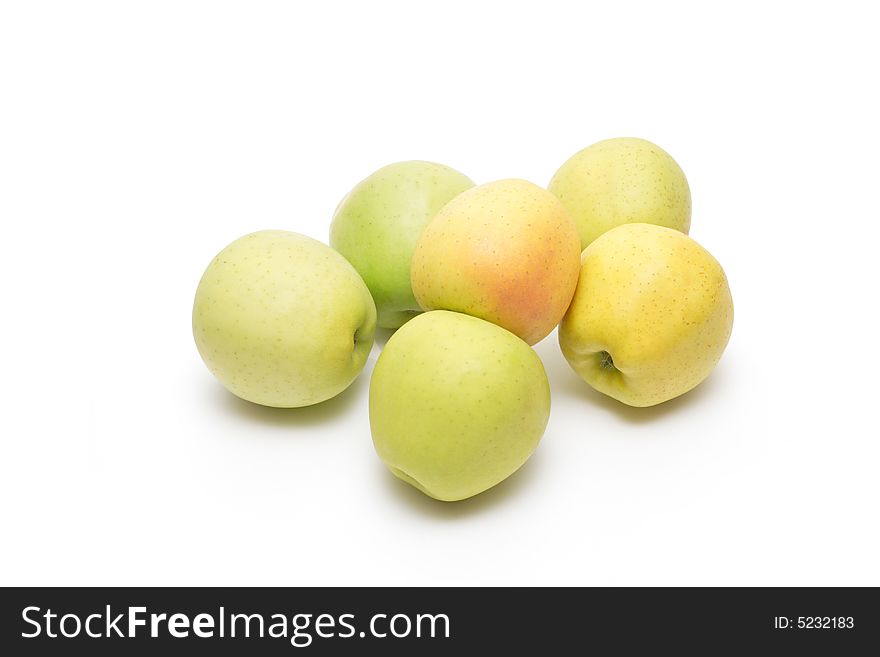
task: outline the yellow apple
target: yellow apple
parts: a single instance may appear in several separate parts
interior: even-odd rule
[[[578,225],[582,249],[611,228],[627,223],[649,223],[668,227],[687,233],[690,227],[691,213],[691,197],[688,183],[683,171],[671,156],[658,146],[646,140],[634,138],[616,138],[602,141],[580,151],[563,164],[551,180],[548,189],[562,201]]]
[[[649,224],[627,224],[610,230],[592,243],[583,253],[579,280],[573,300],[560,325],[559,340],[564,356],[575,371],[595,389],[628,405],[641,407],[655,405],[686,393],[704,380],[720,359],[731,334],[733,319],[732,298],[725,273],[716,259],[693,239],[676,230]]]

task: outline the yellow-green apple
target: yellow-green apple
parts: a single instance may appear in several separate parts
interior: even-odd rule
[[[422,161],[407,161],[390,165],[378,170],[357,185],[342,201],[335,212],[330,229],[330,245],[347,258],[364,279],[376,303],[378,314],[378,325],[385,328],[397,328],[420,311],[412,291],[410,273],[412,253],[425,226],[448,201],[475,184],[467,177],[444,165]]]
[[[471,497],[494,486],[515,472],[533,454],[549,419],[550,391],[546,373],[538,356],[526,343],[505,329],[475,317],[447,311],[431,311],[418,316],[399,329],[387,343],[377,361],[370,383],[369,407],[371,431],[376,452],[392,473],[427,495],[447,502]]]
[[[580,242],[576,226],[561,202],[546,190],[524,180],[508,179],[486,184],[467,190],[445,205],[424,230],[413,255],[411,276],[413,291],[420,306],[426,310],[443,309],[466,313],[492,322],[509,330],[530,344],[534,344],[550,333],[565,313],[575,288],[579,270]]]
[[[583,248],[611,228],[627,223],[650,223],[675,229],[687,234],[691,218],[691,195],[684,172],[668,153],[650,141],[634,138],[616,138],[599,142],[578,152],[563,164],[551,180],[548,189],[560,199],[569,211],[577,224]]]
[[[610,230],[592,243],[583,253],[579,282],[571,305],[559,328],[559,341],[564,355],[574,370],[595,389],[631,406],[652,406],[686,393],[705,379],[721,357],[731,334],[733,319],[733,304],[726,276],[718,261],[693,239],[676,230],[649,224],[627,224]]]
[[[329,399],[348,387],[364,366],[372,346],[376,319],[375,305],[364,282],[350,264],[329,246],[297,233],[275,230],[252,233],[231,243],[217,255],[204,272],[196,292],[192,318],[193,333],[199,352],[210,370],[228,390],[243,399],[272,407],[301,407]]]

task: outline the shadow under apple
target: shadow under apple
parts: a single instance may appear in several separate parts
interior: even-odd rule
[[[352,409],[360,396],[367,394],[373,359],[371,359],[365,369],[348,388],[332,398],[314,405],[296,408],[276,408],[259,405],[242,399],[234,395],[220,385],[216,386],[216,402],[223,412],[250,421],[266,425],[296,427],[294,426],[306,427],[328,423]]]
[[[661,420],[665,417],[684,412],[689,407],[703,402],[715,392],[718,386],[718,381],[723,378],[723,368],[720,364],[706,380],[690,391],[678,397],[654,406],[641,408],[627,405],[597,391],[571,371],[557,378],[558,383],[553,390],[561,392],[569,397],[581,400],[616,416],[627,423],[642,424]]]
[[[379,327],[375,328],[374,340],[374,344],[380,348],[384,348],[385,345],[390,338],[396,331],[398,329],[394,329]]]
[[[395,476],[383,465],[379,464],[377,468],[377,475],[381,480],[389,496],[399,503],[422,516],[429,516],[441,521],[454,521],[460,518],[479,515],[508,502],[522,494],[527,494],[528,489],[541,477],[542,461],[539,448],[520,469],[495,486],[477,495],[460,501],[448,502],[433,499]]]

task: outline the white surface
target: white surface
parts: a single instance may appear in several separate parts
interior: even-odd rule
[[[0,14],[0,217],[2,221],[2,414],[0,584],[629,584],[880,585],[877,275],[879,150],[876,33],[865,4],[745,3],[722,13],[710,4],[542,3],[235,3],[20,3],[3,3]],[[388,475],[372,450],[367,417],[368,380],[379,346],[363,374],[349,390],[325,405],[297,411],[267,410],[227,395],[201,363],[190,333],[191,301],[202,270],[221,247],[244,233],[263,228],[292,229],[326,241],[330,215],[349,187],[386,162],[417,158],[447,163],[481,182],[514,175],[545,184],[564,159],[595,140],[619,135],[643,136],[668,149],[688,174],[694,201],[692,235],[714,253],[728,272],[737,310],[732,342],[714,375],[693,394],[651,410],[627,409],[594,393],[569,370],[552,335],[536,347],[550,375],[554,410],[542,445],[522,471],[487,494],[453,506],[433,502]]]

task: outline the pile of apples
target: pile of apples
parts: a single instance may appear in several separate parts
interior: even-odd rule
[[[532,347],[557,327],[561,350],[573,369],[593,388],[626,404],[645,408],[687,393],[706,378],[720,358],[732,332],[733,304],[725,273],[713,256],[689,236],[692,198],[684,172],[664,150],[645,140],[619,137],[593,144],[565,162],[545,189],[524,180],[510,179],[479,185],[447,166],[421,161],[400,162],[379,170],[358,184],[339,204],[330,226],[330,246],[296,233],[276,230],[248,234],[224,248],[208,266],[198,286],[193,311],[193,332],[200,354],[212,373],[236,396],[266,406],[289,408],[318,404],[340,393],[359,375],[371,351],[376,326],[395,330],[378,357],[369,386],[369,418],[375,450],[392,473],[436,500],[463,500],[493,487],[516,471],[535,450],[550,416],[550,389],[545,369]]]

